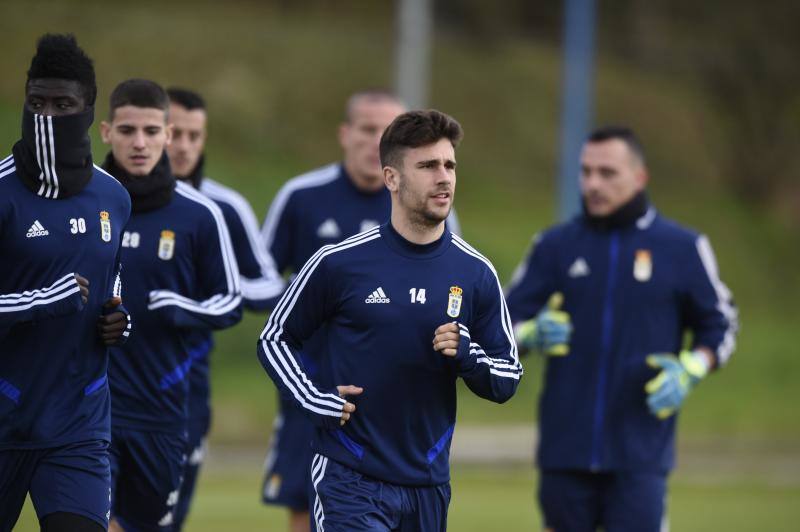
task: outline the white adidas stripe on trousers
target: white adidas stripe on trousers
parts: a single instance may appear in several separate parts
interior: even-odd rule
[[[318,486],[324,477],[328,462],[328,458],[316,453],[312,459],[311,472],[312,483],[315,493],[314,509],[313,509],[317,532],[324,532],[324,527],[323,523],[325,518],[323,505],[318,493]]]

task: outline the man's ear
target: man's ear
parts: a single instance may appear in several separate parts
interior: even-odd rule
[[[166,133],[166,141],[165,145],[168,146],[171,144],[173,136],[174,124],[171,123],[167,124],[165,131]]]
[[[642,166],[637,172],[637,181],[639,185],[641,190],[645,189],[649,181],[650,176],[648,171],[646,167]]]
[[[111,124],[104,120],[100,124],[100,132],[102,141],[106,144],[110,144],[110,137],[109,139],[111,128]]]
[[[350,124],[346,122],[341,122],[338,128],[337,135],[340,145],[340,147],[344,150],[346,149],[346,145],[347,135],[349,132]]]
[[[396,192],[399,188],[399,178],[400,174],[398,170],[391,166],[383,166],[383,173],[384,181],[385,185],[390,192]]]

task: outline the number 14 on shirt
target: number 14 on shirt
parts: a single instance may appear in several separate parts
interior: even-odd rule
[[[426,304],[426,288],[410,288],[409,292],[411,299],[411,303],[415,303]]]

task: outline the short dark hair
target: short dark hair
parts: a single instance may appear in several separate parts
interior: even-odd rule
[[[170,87],[166,89],[170,101],[183,107],[188,110],[193,110],[197,109],[204,110],[207,108],[204,100],[200,94],[192,90],[176,87]]]
[[[436,110],[430,109],[428,110],[418,110],[407,112],[396,117],[384,132],[380,140],[380,158],[382,166],[388,166],[399,167],[402,161],[403,152],[407,149],[430,145],[444,138],[448,139],[455,148],[463,137],[463,131],[461,125],[454,119],[448,115]]]
[[[154,81],[143,79],[129,79],[118,84],[111,94],[110,99],[110,104],[109,119],[113,119],[114,113],[117,108],[129,105],[144,108],[153,108],[162,110],[168,114],[169,100],[167,94],[161,86]]]
[[[37,50],[31,62],[27,75],[26,88],[32,79],[44,79],[51,78],[77,81],[81,85],[84,97],[87,105],[94,105],[97,93],[95,74],[93,62],[83,50],[79,47],[74,34],[52,34],[48,33],[40,37],[37,43]]]
[[[630,127],[617,125],[606,125],[593,130],[588,136],[585,142],[592,143],[603,142],[616,139],[624,142],[636,158],[643,164],[645,163],[645,155],[643,145]]]
[[[345,111],[344,120],[349,123],[352,119],[353,109],[359,101],[365,100],[373,102],[393,102],[405,108],[405,104],[401,100],[394,92],[388,89],[380,87],[374,87],[361,90],[350,95],[347,100],[345,107]]]

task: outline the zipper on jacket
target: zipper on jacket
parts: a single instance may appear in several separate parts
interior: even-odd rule
[[[598,366],[598,372],[594,411],[592,438],[591,460],[590,469],[594,471],[599,470],[601,465],[603,445],[603,429],[605,413],[606,391],[608,376],[608,365],[611,352],[611,345],[614,315],[614,294],[617,275],[617,266],[619,251],[619,233],[615,231],[610,234],[609,247],[609,259],[605,297],[603,302],[601,348]]]

